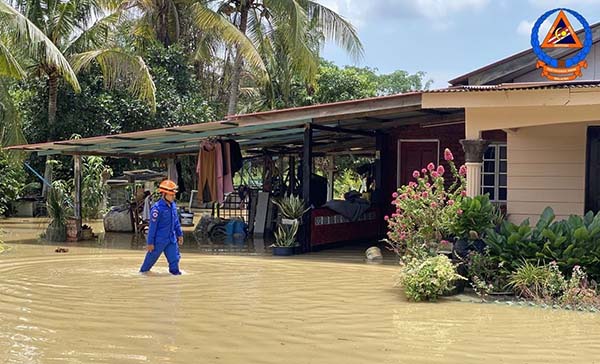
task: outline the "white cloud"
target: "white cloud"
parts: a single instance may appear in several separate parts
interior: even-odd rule
[[[517,33],[528,37],[531,35],[532,29],[535,23],[535,21],[522,20],[517,27]],[[550,29],[552,25],[552,21],[546,19],[540,27],[539,33],[543,38],[547,34]]]
[[[554,8],[561,7],[577,6],[596,5],[600,5],[600,0],[555,0],[551,1],[545,0],[529,0],[530,4],[539,8],[550,10]]]
[[[370,23],[376,24],[379,20],[394,21],[401,19],[422,18],[429,19],[434,29],[447,29],[452,23],[453,17],[459,13],[473,10],[477,11],[482,9],[491,3],[491,0],[389,0],[361,1],[358,6],[356,0],[316,0],[321,4],[337,12],[348,20],[358,28]]]

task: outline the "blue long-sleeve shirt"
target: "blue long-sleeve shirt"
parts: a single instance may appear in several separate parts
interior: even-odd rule
[[[161,199],[153,205],[150,212],[150,216],[149,229],[147,237],[147,244],[150,245],[173,243],[177,243],[177,238],[184,235],[183,234],[178,216],[176,204],[175,201],[169,204],[165,199]]]

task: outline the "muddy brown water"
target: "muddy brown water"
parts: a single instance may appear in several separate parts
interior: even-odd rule
[[[0,255],[0,363],[483,363],[600,363],[600,314],[546,310],[536,308],[444,301],[433,304],[407,303],[398,290],[392,287],[397,266],[331,262],[309,259],[279,259],[263,257],[211,255],[184,253],[182,261],[183,276],[171,277],[162,258],[152,274],[144,276],[137,273],[144,251],[90,247],[71,247],[67,254],[54,254],[55,245],[11,244],[11,251]]]

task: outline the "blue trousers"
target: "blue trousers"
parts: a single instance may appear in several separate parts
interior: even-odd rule
[[[155,244],[153,252],[147,252],[145,259],[140,269],[140,272],[146,272],[150,270],[156,262],[162,253],[164,253],[169,264],[169,272],[174,275],[180,275],[181,273],[179,269],[180,254],[178,244],[173,242],[165,244]]]

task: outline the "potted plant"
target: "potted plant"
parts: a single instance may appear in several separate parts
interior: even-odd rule
[[[295,221],[290,225],[279,224],[277,232],[276,230],[275,235],[275,242],[272,246],[273,255],[278,256],[289,256],[294,254],[294,248],[298,245],[296,241],[296,235],[298,231],[299,222]]]
[[[62,242],[66,241],[67,234],[66,227],[68,213],[66,201],[63,190],[54,187],[48,192],[47,201],[47,206],[48,216],[52,219],[46,231],[46,237],[48,241]]]
[[[82,240],[89,240],[93,239],[94,235],[93,232],[92,227],[86,224],[82,226],[81,237]]]
[[[291,196],[284,197],[278,200],[274,200],[273,203],[278,207],[282,217],[281,224],[288,225],[293,225],[294,221],[295,223],[302,224],[301,217],[310,209],[305,207],[304,200],[298,196],[290,195]]]

